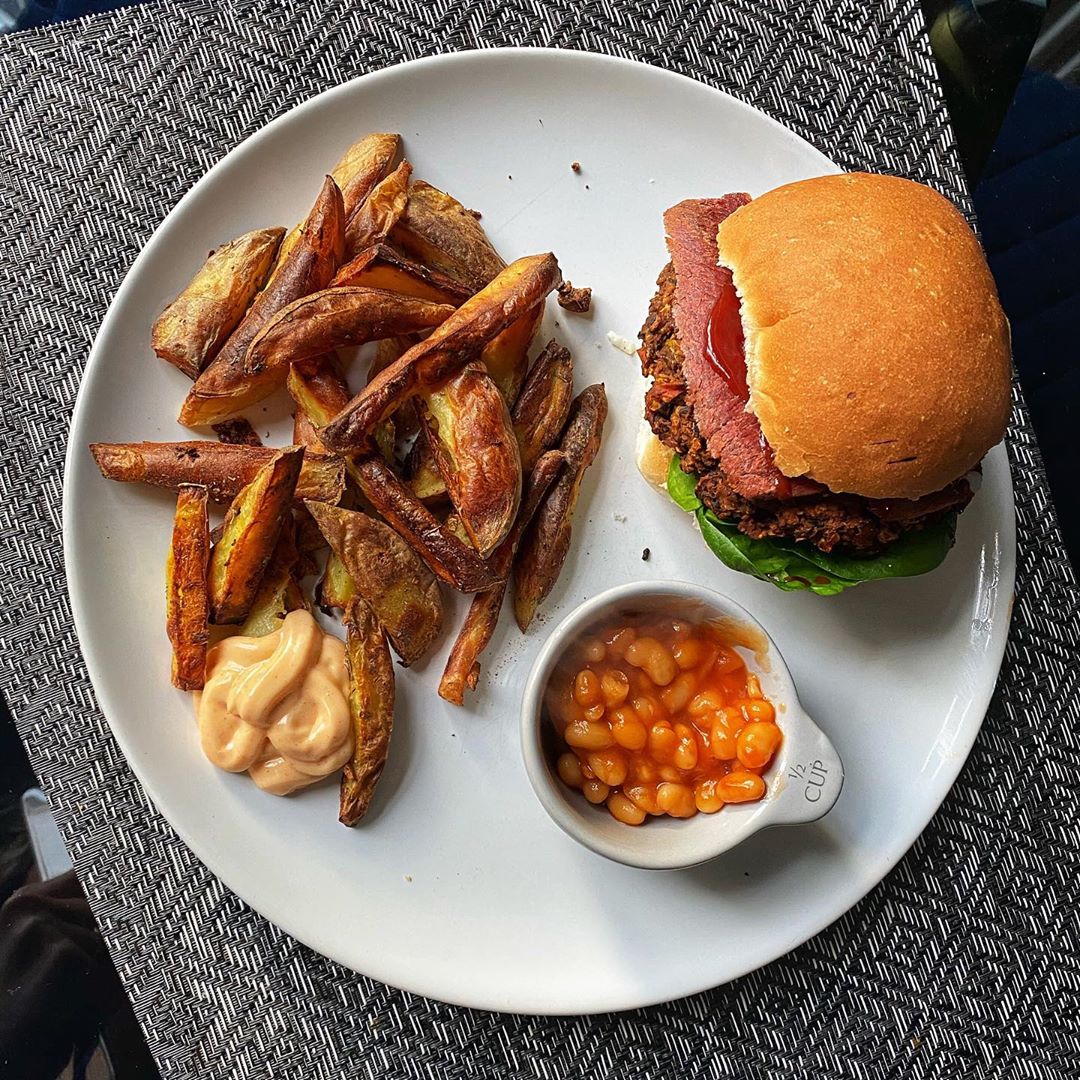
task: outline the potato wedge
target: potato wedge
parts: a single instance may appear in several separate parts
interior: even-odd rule
[[[407,258],[384,243],[364,249],[338,271],[330,287],[352,286],[381,289],[438,303],[460,305],[472,295],[471,291],[450,277]]]
[[[387,176],[400,149],[400,135],[393,133],[372,133],[351,146],[332,171],[331,175],[341,190],[347,219],[352,216],[367,198],[377,183]]]
[[[569,351],[554,341],[550,341],[536,360],[512,412],[514,430],[518,441],[523,470],[527,472],[542,452],[555,445],[566,423],[573,396],[573,361]]]
[[[376,426],[372,440],[388,462],[393,464],[395,457],[394,452],[398,439],[407,439],[417,434],[420,426],[413,402],[408,402],[406,408],[397,411],[394,416],[386,419]],[[366,380],[369,384],[378,374],[407,351],[415,342],[415,335],[407,337],[398,337],[381,340],[377,343],[375,353],[368,371]]]
[[[90,449],[103,476],[117,482],[139,482],[176,491],[183,484],[200,484],[207,488],[211,499],[217,503],[229,503],[279,452],[274,448],[242,446],[200,440],[182,442],[102,443],[90,444]],[[336,503],[342,498],[345,482],[344,463],[340,457],[310,452],[305,454],[296,488],[296,500],[301,503],[308,500]]]
[[[439,503],[446,500],[448,496],[446,484],[439,470],[432,447],[432,438],[428,435],[433,423],[422,423],[406,459],[405,470],[409,486],[416,497],[427,504]],[[402,408],[391,421],[383,421],[383,423],[393,422],[407,411]],[[418,409],[412,409],[413,416],[422,415]]]
[[[241,623],[249,612],[286,520],[291,523],[291,507],[305,451],[296,447],[280,451],[235,498],[226,515],[222,536],[210,557],[209,586],[212,620],[218,624]]]
[[[336,552],[330,551],[322,577],[316,586],[315,593],[316,603],[324,613],[330,614],[334,611],[345,611],[353,598],[357,595],[356,586],[344,563]]]
[[[456,432],[459,410],[451,403],[464,393],[473,376],[467,375],[471,367],[467,367],[439,390],[423,395],[426,410],[433,422],[426,424],[410,451],[408,462],[409,483],[415,494],[425,502],[435,502],[448,496],[447,485],[432,448],[434,440],[427,433],[436,427],[433,417],[438,417],[439,440],[448,447],[469,446],[469,432]],[[544,310],[539,304],[536,309],[510,325],[488,344],[481,353],[483,365],[508,405],[516,398],[528,368],[528,347]],[[424,413],[419,408],[415,414],[422,417]],[[399,410],[395,416],[400,416],[404,410]]]
[[[295,533],[298,556],[293,572],[297,580],[314,575],[319,571],[318,555],[327,549],[326,541],[314,520],[304,506],[294,507],[294,515]]]
[[[338,451],[354,450],[365,445],[376,425],[394,412],[405,400],[419,392],[437,389],[474,357],[477,351],[509,325],[539,304],[561,279],[556,258],[549,253],[519,259],[452,314],[423,341],[417,344],[373,379],[321,433],[323,444]]]
[[[545,308],[539,303],[534,309],[507,327],[485,346],[481,354],[481,360],[498,387],[509,407],[514,405],[525,381],[529,369],[528,351],[542,320]]]
[[[287,594],[293,579],[289,572],[272,572],[269,567],[247,616],[239,629],[241,635],[249,637],[258,637],[265,636],[279,629],[290,609],[287,604]]]
[[[459,705],[463,704],[465,688],[475,689],[480,672],[479,657],[489,643],[496,628],[508,582],[504,580],[494,588],[475,595],[448,659],[438,689],[439,695],[446,700]],[[512,529],[490,558],[492,569],[500,575],[507,575],[523,535],[566,461],[561,451],[548,451],[539,458],[526,483],[520,511]]]
[[[317,451],[322,449],[322,445],[318,435],[318,428],[307,413],[297,405],[293,414],[293,423],[292,444],[314,449]]]
[[[395,688],[393,667],[383,630],[369,605],[362,598],[356,597],[346,611],[346,658],[350,679],[349,702],[355,742],[353,756],[343,769],[340,792],[339,819],[346,826],[355,826],[367,811],[387,759],[393,726]]]
[[[262,441],[248,420],[242,417],[234,418],[211,426],[219,441],[226,444],[262,447]]]
[[[475,215],[450,195],[422,181],[416,181],[410,187],[409,202],[403,219],[392,235],[399,245],[433,270],[458,281],[473,295],[489,284],[506,266]],[[530,318],[524,318],[508,327],[486,346],[481,358],[511,406],[528,369],[527,352],[542,315],[542,308]]]
[[[330,175],[342,193],[343,211],[346,224],[373,189],[389,172],[400,148],[400,136],[396,134],[376,133],[367,136],[351,146],[332,170]],[[282,243],[275,269],[275,274],[301,235],[303,224],[299,224],[291,231]]]
[[[252,377],[263,378],[272,372],[284,379],[288,366],[323,354],[335,348],[350,346],[438,326],[455,310],[452,306],[404,296],[382,290],[353,287],[334,287],[310,294],[288,305],[269,320],[250,345],[244,365],[245,371]]]
[[[348,387],[336,358],[331,354],[324,354],[290,367],[286,383],[287,389],[299,407],[303,408],[317,426],[321,426],[338,413],[349,400]]]
[[[384,241],[405,211],[412,168],[410,162],[402,161],[395,170],[386,175],[371,191],[367,198],[362,201],[348,219],[346,229],[346,253],[349,258],[366,248]]]
[[[285,372],[276,370],[250,374],[244,370],[245,357],[252,342],[267,323],[281,310],[297,299],[326,288],[343,259],[345,216],[341,193],[332,179],[327,177],[319,196],[303,226],[299,237],[213,362],[200,374],[181,409],[178,421],[187,426],[207,425],[235,416],[272,393],[284,380]]]
[[[415,336],[410,337],[401,336],[379,340],[376,344],[375,354],[372,360],[367,377],[367,382],[371,381],[383,370],[407,352],[416,342]]]
[[[497,547],[512,526],[520,502],[522,475],[518,447],[505,401],[481,362],[469,363],[438,391],[423,396],[426,408],[425,423],[432,421],[428,434],[438,469],[444,480],[452,502],[474,547],[484,559]]]
[[[295,579],[299,558],[294,525],[291,516],[286,516],[273,555],[266,569],[257,593],[249,611],[240,629],[241,635],[255,637],[264,636],[279,629],[288,612],[298,607],[307,607]]]
[[[381,458],[373,457],[358,460],[352,473],[366,498],[439,578],[460,592],[471,593],[492,587],[499,580],[478,553],[447,530]]]
[[[332,354],[325,354],[290,367],[285,386],[296,404],[293,443],[307,446],[323,451],[317,430],[339,411],[350,398],[347,384],[342,374],[337,358]]]
[[[292,365],[285,384],[298,405],[294,417],[294,442],[324,450],[317,430],[336,415],[350,399],[349,390],[336,360],[331,353]],[[392,463],[394,459],[396,435],[394,421],[390,419],[383,422],[376,430],[376,444],[386,460]],[[351,461],[346,459],[346,468],[351,468]],[[392,342],[398,339],[385,339]]]
[[[507,266],[492,245],[476,216],[450,195],[421,180],[416,180],[410,185],[408,202],[404,214],[391,233],[392,243],[417,260],[456,279],[475,293],[485,287]]]
[[[441,632],[443,613],[441,597],[437,582],[412,549],[387,525],[364,513],[312,502],[308,508],[330,545],[347,569],[359,593],[370,605],[389,636],[394,648],[406,666],[415,662],[425,654]]]
[[[573,516],[584,474],[598,452],[607,414],[607,401],[603,384],[588,386],[575,400],[559,448],[567,459],[567,466],[543,502],[521,544],[514,570],[514,611],[519,628],[524,632],[532,621],[538,607],[554,586],[569,550]]]
[[[171,679],[174,686],[185,691],[201,690],[204,684],[206,659],[209,636],[209,599],[207,579],[210,550],[207,504],[208,494],[205,486],[184,484],[179,487],[171,544],[166,563],[166,607],[167,633],[172,645]]]
[[[256,295],[267,280],[284,232],[282,228],[270,228],[247,233],[214,250],[178,297],[161,314],[152,327],[151,346],[156,355],[170,363],[193,379],[215,358],[229,336],[240,323]]]

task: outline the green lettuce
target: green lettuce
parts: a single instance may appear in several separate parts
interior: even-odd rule
[[[810,544],[778,539],[755,539],[742,534],[734,523],[723,521],[703,505],[696,492],[697,477],[682,470],[680,457],[672,457],[667,479],[667,491],[679,507],[694,515],[703,538],[712,552],[729,568],[765,580],[786,591],[809,590],[819,595],[834,595],[866,581],[923,574],[938,567],[954,543],[956,513],[929,528],[904,534],[881,555],[867,558],[823,553]]]

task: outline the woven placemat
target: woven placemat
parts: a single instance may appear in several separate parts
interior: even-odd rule
[[[1009,436],[1020,529],[1020,562],[1013,631],[997,696],[962,778],[920,841],[888,879],[851,913],[792,955],[730,986],[685,1000],[620,1016],[560,1019],[508,1017],[444,1006],[360,978],[302,947],[249,910],[196,860],[145,800],[96,706],[74,635],[64,585],[60,538],[61,475],[67,424],[91,339],[122,276],[167,210],[200,175],[236,143],[300,100],[360,73],[437,51],[514,43],[589,49],[657,63],[729,90],[779,119],[847,167],[899,172],[933,184],[966,207],[960,171],[915,0],[740,0],[669,5],[665,0],[384,0],[382,4],[340,3],[150,6],[0,41],[4,216],[0,295],[4,300],[3,474],[0,478],[0,678],[149,1042],[165,1077],[511,1077],[515,1078],[834,1077],[1073,1077],[1080,1044],[1080,973],[1076,919],[1080,858],[1077,822],[1077,588],[1056,529],[1033,438],[1018,402]]]

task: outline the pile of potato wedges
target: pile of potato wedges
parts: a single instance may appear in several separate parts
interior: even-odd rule
[[[288,612],[301,607],[341,614],[345,625],[356,749],[342,776],[340,821],[354,826],[364,815],[388,754],[394,709],[393,649],[405,667],[421,659],[443,634],[443,586],[473,595],[440,681],[439,695],[458,705],[479,680],[481,655],[491,640],[509,586],[517,623],[524,633],[556,582],[569,548],[574,510],[584,473],[598,452],[608,407],[602,383],[574,392],[572,355],[553,340],[529,363],[549,292],[565,286],[554,254],[531,255],[507,264],[491,244],[475,212],[413,175],[397,134],[372,134],[352,145],[326,179],[306,219],[290,231],[275,227],[248,233],[217,248],[152,328],[152,350],[193,380],[178,416],[184,426],[211,430],[217,437],[178,442],[94,444],[90,448],[104,477],[165,487],[179,493],[166,575],[167,631],[173,647],[172,682],[185,691],[203,687],[209,643],[227,632],[261,636],[277,629]],[[294,402],[293,446],[263,447],[243,413],[283,387]],[[226,507],[223,523],[211,529],[210,504]]]

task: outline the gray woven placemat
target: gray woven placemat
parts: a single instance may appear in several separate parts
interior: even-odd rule
[[[165,1077],[537,1077],[1024,1077],[1073,1077],[1080,1044],[1080,973],[1076,920],[1080,859],[1077,826],[1077,587],[1056,530],[1032,435],[1018,404],[1009,437],[1020,524],[1020,563],[1014,626],[998,693],[964,775],[922,838],[881,887],[837,924],[786,958],[734,984],[687,1000],[620,1016],[570,1019],[514,1018],[447,1007],[362,979],[305,949],[250,911],[202,867],[148,804],[96,707],[70,623],[59,539],[62,458],[67,422],[92,336],[123,274],[164,214],[205,169],[244,137],[300,100],[361,72],[436,51],[503,44],[556,45],[642,58],[722,86],[770,113],[849,167],[896,171],[930,182],[963,204],[962,182],[915,0],[741,0],[670,7],[664,0],[464,0],[385,0],[379,5],[322,2],[148,7],[0,41],[4,231],[0,292],[4,305],[3,474],[0,478],[0,677],[155,1056]]]

